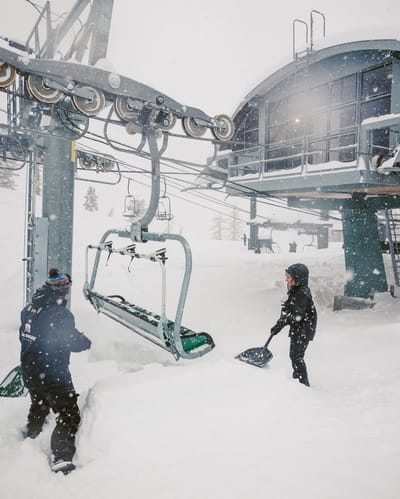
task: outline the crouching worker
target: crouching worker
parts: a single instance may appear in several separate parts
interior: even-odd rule
[[[76,329],[74,317],[66,307],[68,294],[72,283],[70,276],[55,269],[51,269],[45,284],[34,293],[32,300],[21,312],[20,338],[21,346],[21,367],[24,383],[30,392],[31,402],[24,437],[35,439],[40,433],[51,408],[56,415],[56,426],[51,436],[52,470],[66,474],[76,468],[71,462],[75,452],[75,438],[81,418],[77,402],[78,393],[76,394],[69,369],[70,357],[71,352],[80,352],[90,348],[91,342],[87,337]]]
[[[308,286],[309,271],[306,265],[298,263],[292,265],[286,269],[285,279],[287,284],[288,292],[288,296],[282,307],[281,315],[277,322],[271,329],[271,334],[276,335],[286,326],[290,327],[289,333],[290,341],[290,357],[293,369],[293,378],[297,378],[299,382],[310,387],[304,356],[309,343],[314,337],[316,329],[317,319],[317,314],[311,292]]]

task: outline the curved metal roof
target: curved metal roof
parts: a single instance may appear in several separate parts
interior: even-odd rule
[[[341,54],[358,51],[373,50],[377,50],[400,51],[400,41],[393,39],[375,39],[373,40],[366,40],[334,45],[320,50],[311,52],[307,55],[298,60],[294,60],[273,73],[259,84],[248,94],[235,111],[234,116],[238,113],[243,106],[252,99],[265,94],[279,83],[287,78],[299,69],[299,65],[306,64],[308,59],[308,64],[311,65],[336,55]]]

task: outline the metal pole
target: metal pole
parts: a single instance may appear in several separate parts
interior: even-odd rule
[[[47,269],[54,267],[71,274],[72,270],[73,215],[74,185],[74,159],[71,153],[72,140],[61,138],[57,136],[50,136],[45,139],[45,150],[43,172],[43,217],[48,219],[48,250]]]

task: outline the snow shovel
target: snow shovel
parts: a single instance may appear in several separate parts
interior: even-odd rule
[[[263,347],[258,347],[250,348],[242,352],[235,356],[235,359],[242,361],[254,366],[261,368],[265,367],[267,363],[271,360],[273,356],[272,352],[268,350],[268,346],[274,335],[272,333]]]

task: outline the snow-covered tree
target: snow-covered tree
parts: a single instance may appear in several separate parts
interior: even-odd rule
[[[227,238],[231,240],[239,240],[242,236],[243,231],[244,227],[244,222],[239,218],[238,214],[238,210],[235,204],[232,209],[231,217],[227,221],[226,228]]]
[[[98,197],[96,193],[95,189],[93,186],[89,186],[87,190],[86,194],[84,198],[85,200],[83,205],[86,210],[91,212],[99,210],[98,209]]]
[[[211,238],[216,240],[220,240],[224,239],[225,230],[224,229],[226,223],[226,219],[220,215],[216,215],[218,216],[213,217],[211,224],[210,232]]]

